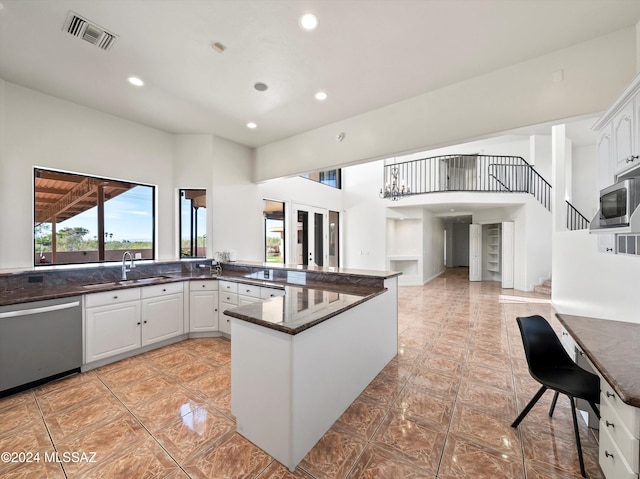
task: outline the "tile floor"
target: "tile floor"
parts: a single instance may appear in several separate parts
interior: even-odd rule
[[[230,341],[220,338],[189,340],[0,400],[0,451],[27,451],[40,454],[39,461],[16,463],[0,462],[0,478],[174,479],[200,478],[395,479],[402,478],[549,479],[580,478],[568,401],[561,397],[552,420],[545,414],[553,393],[548,392],[516,431],[509,425],[539,387],[528,375],[515,316],[542,314],[558,326],[548,303],[500,303],[499,294],[520,294],[511,290],[501,290],[496,282],[468,283],[466,269],[452,269],[423,287],[401,287],[399,293],[399,353],[307,455],[293,474],[234,431],[234,419],[230,412]],[[597,444],[582,423],[582,440],[589,478],[603,478],[597,463]],[[51,461],[54,451],[62,461]]]

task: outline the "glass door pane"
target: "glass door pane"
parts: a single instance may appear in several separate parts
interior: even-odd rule
[[[329,217],[328,246],[329,250],[328,253],[329,261],[328,266],[333,267],[339,267],[339,213],[335,211],[329,211]]]
[[[316,208],[303,205],[294,205],[294,217],[296,221],[294,229],[296,249],[293,260],[298,265],[313,265],[322,266],[328,263],[328,236],[327,232],[328,228],[328,213],[326,209]]]
[[[323,239],[324,235],[324,215],[321,213],[314,213],[314,256],[316,265],[323,266],[324,252],[324,243]]]
[[[309,265],[309,224],[308,217],[309,215],[308,211],[300,210],[297,213],[297,229],[296,227],[297,235],[297,251],[296,264],[301,265]]]

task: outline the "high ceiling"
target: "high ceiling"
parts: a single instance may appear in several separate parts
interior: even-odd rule
[[[398,101],[634,25],[640,20],[640,1],[626,0],[169,0],[0,0],[0,78],[14,83],[172,133],[210,133],[254,148]],[[70,10],[118,36],[107,52],[62,30]],[[302,31],[297,21],[304,12],[314,12],[319,18],[319,27],[313,32]],[[132,74],[144,80],[145,87],[134,87],[126,81]],[[324,101],[315,100],[314,94],[322,89],[329,97]],[[211,47],[216,41],[227,48],[221,54]],[[269,89],[257,92],[254,83],[263,81]],[[258,127],[250,131],[245,125],[254,121]]]

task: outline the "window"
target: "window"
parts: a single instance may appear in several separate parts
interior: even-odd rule
[[[180,201],[180,257],[186,258],[191,257],[206,257],[206,190],[200,189],[179,189]]]
[[[285,263],[284,241],[285,235],[285,216],[284,203],[270,200],[263,200],[264,233],[265,237],[265,262],[272,263]]]
[[[155,187],[131,182],[35,168],[34,173],[34,265],[93,263],[97,262],[120,261],[124,252],[130,250],[138,259],[154,259],[155,243],[155,221],[154,217]]]
[[[306,174],[301,176],[308,179],[339,189],[341,189],[341,169],[337,169],[333,170],[330,170]]]

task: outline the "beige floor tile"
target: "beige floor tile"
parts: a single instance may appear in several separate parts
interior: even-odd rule
[[[317,478],[321,477],[325,479],[338,479],[345,478],[357,460],[366,445],[366,441],[359,438],[343,428],[339,425],[334,425],[309,452],[299,465],[300,468]]]
[[[78,383],[68,383],[59,388],[51,385],[40,390],[35,390],[36,397],[38,405],[44,414],[48,414],[60,411],[64,409],[74,407],[84,402],[93,400],[102,396],[110,394],[106,386],[94,375],[84,377],[88,378]]]
[[[446,438],[446,430],[434,425],[419,422],[409,419],[400,412],[391,410],[373,438],[372,442],[382,448],[398,455],[434,475],[437,473],[439,464]]]
[[[485,479],[524,479],[525,477],[521,459],[513,459],[489,448],[470,441],[454,433],[450,433],[447,438],[447,442],[438,474],[438,479],[458,479],[462,478]]]
[[[350,479],[364,478],[387,479],[416,479],[420,478],[429,479],[435,479],[434,475],[399,456],[373,444],[369,444],[365,449],[348,477]]]
[[[183,467],[186,473],[193,479],[226,479],[230,478],[247,479],[254,478],[272,462],[272,458],[238,434],[234,434],[228,439],[215,447],[209,448],[205,452],[194,458]]]
[[[200,453],[203,449],[213,447],[222,442],[235,433],[235,424],[217,411],[202,407],[182,417],[156,432],[154,436],[168,453],[182,466],[192,458]]]

